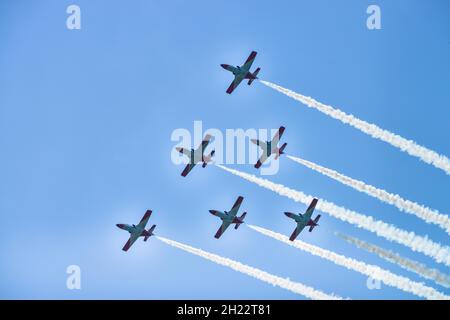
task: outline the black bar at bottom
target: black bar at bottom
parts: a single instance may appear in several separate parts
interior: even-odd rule
[[[400,300],[388,301],[377,300],[363,301],[352,300],[348,301],[309,301],[277,300],[131,300],[45,300],[38,301],[34,300],[7,300],[0,302],[0,308],[4,314],[17,314],[28,313],[35,318],[39,315],[47,317],[58,314],[58,319],[64,319],[65,315],[82,318],[88,317],[92,319],[93,315],[122,317],[126,320],[137,317],[141,319],[278,319],[305,319],[309,317],[317,318],[328,314],[333,317],[341,315],[346,317],[346,319],[354,317],[360,319],[363,314],[385,319],[387,313],[391,316],[397,313],[402,316],[413,315],[417,316],[417,312],[429,311],[437,315],[441,310],[445,315],[450,305],[448,301],[404,301]]]

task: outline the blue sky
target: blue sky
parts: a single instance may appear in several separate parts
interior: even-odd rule
[[[382,285],[381,290],[367,290],[366,277],[272,240],[245,228],[227,230],[220,242],[213,238],[220,221],[209,214],[208,209],[228,209],[239,194],[245,197],[242,209],[249,211],[246,221],[289,235],[294,225],[281,212],[302,212],[306,207],[210,166],[196,169],[185,179],[179,175],[183,167],[172,165],[170,153],[175,144],[169,138],[177,127],[192,130],[194,120],[202,120],[204,128],[287,128],[283,138],[288,142],[287,152],[339,171],[447,213],[450,209],[448,198],[450,179],[445,173],[257,83],[241,86],[231,95],[224,94],[232,76],[218,66],[222,63],[241,64],[252,49],[259,52],[254,67],[261,66],[260,77],[337,107],[448,156],[450,152],[450,5],[448,1],[346,1],[345,6],[335,1],[127,1],[2,1],[0,5],[0,173],[0,210],[2,225],[0,248],[0,298],[115,299],[303,299],[288,291],[275,287],[168,246],[153,238],[145,243],[139,240],[128,253],[120,251],[128,235],[115,227],[116,223],[137,223],[147,208],[155,211],[149,223],[155,223],[157,234],[228,257],[327,292],[358,299],[415,299],[413,295]],[[279,173],[269,179],[429,237],[448,246],[448,236],[438,228],[282,158]],[[423,281],[450,295],[445,289],[356,248],[333,236],[335,230],[361,238],[449,273],[448,269],[423,255],[323,214],[320,227],[313,232],[300,234],[305,241],[383,267],[417,281]],[[366,27],[366,7],[374,2],[382,8],[382,30],[369,31]],[[81,7],[81,30],[66,29],[66,7],[74,3]],[[66,289],[66,267],[74,264],[81,267],[81,290]],[[232,167],[250,173],[257,173],[251,164]]]

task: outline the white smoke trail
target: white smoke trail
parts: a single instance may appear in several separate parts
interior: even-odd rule
[[[417,157],[423,161],[436,167],[446,172],[446,174],[450,174],[450,161],[447,157],[420,145],[411,140],[406,139],[389,131],[382,129],[375,125],[359,119],[340,110],[319,102],[310,97],[305,96],[267,81],[260,80],[261,83],[302,103],[309,107],[314,108],[329,116],[353,127],[375,138],[390,144],[409,154],[409,155]]]
[[[419,262],[415,261],[405,258],[394,252],[389,250],[386,250],[373,244],[367,242],[347,235],[336,232],[335,234],[349,243],[354,245],[371,253],[378,255],[379,257],[397,265],[406,270],[413,272],[426,279],[434,281],[434,282],[447,288],[450,288],[450,276],[442,273],[438,270],[429,268],[425,265]]]
[[[242,263],[207,252],[175,241],[158,236],[155,237],[167,244],[177,248],[201,257],[216,263],[227,267],[265,282],[283,288],[311,299],[330,300],[341,300],[341,298],[333,294],[329,295],[315,289],[293,281],[273,275],[259,269],[251,267]]]
[[[414,215],[428,223],[433,223],[444,229],[450,235],[450,220],[448,216],[437,211],[408,200],[404,199],[398,195],[390,193],[386,191],[367,184],[359,180],[353,179],[334,170],[320,166],[312,162],[299,158],[287,155],[288,158],[294,161],[331,178],[343,184],[351,187],[354,189],[367,194],[384,202],[395,206],[400,210]]]
[[[316,256],[323,258],[348,269],[352,270],[381,281],[385,284],[427,299],[433,300],[431,299],[449,300],[450,296],[447,296],[431,287],[425,286],[424,284],[413,281],[405,277],[397,275],[387,270],[381,268],[375,265],[371,265],[336,253],[304,242],[299,240],[291,241],[286,236],[257,226],[247,225],[252,229],[262,234],[309,253]]]
[[[375,233],[379,236],[383,237],[391,241],[394,241],[410,248],[414,251],[420,252],[432,258],[439,263],[443,263],[450,267],[450,248],[434,242],[426,236],[424,237],[417,235],[413,232],[409,232],[398,228],[393,225],[384,222],[380,220],[375,220],[373,217],[364,215],[348,209],[338,206],[331,202],[321,199],[316,206],[317,209],[343,221],[350,223],[358,227]],[[304,204],[308,206],[314,197],[301,192],[253,175],[229,168],[217,164],[216,166],[224,170],[283,196]]]

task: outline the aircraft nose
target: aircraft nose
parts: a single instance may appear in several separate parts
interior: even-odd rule
[[[215,215],[215,210],[209,210],[209,212],[213,215]]]
[[[221,67],[225,69],[227,68],[227,64],[221,64]]]
[[[117,227],[123,229],[124,225],[125,224],[116,224]]]

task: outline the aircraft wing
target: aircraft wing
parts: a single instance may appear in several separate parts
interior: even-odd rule
[[[128,250],[134,243],[139,237],[139,234],[137,233],[133,233],[135,234],[131,234],[129,239],[126,243],[122,249],[124,251],[128,251]]]
[[[239,196],[236,201],[232,208],[228,213],[230,216],[235,217],[237,213],[239,210],[241,204],[244,198],[241,196]]]
[[[276,146],[280,140],[285,130],[285,127],[280,127],[276,134],[274,136],[272,140],[272,146]]]
[[[231,94],[237,86],[241,83],[243,79],[242,77],[238,77],[236,76],[235,78],[228,88],[226,92],[226,93]]]
[[[216,233],[215,236],[216,239],[219,239],[221,236],[230,225],[231,224],[230,222],[226,222],[224,221],[221,226]]]
[[[301,231],[305,228],[306,224],[304,223],[297,223],[297,227],[296,228],[293,232],[289,239],[290,241],[294,241]]]
[[[247,70],[245,71],[249,71],[254,61],[257,54],[257,52],[253,51],[251,53],[244,64],[241,68]]]
[[[193,164],[191,163],[187,165],[181,174],[184,177],[186,177],[189,172],[194,168],[196,164]]]
[[[267,153],[268,152],[264,150],[263,154],[261,156],[255,165],[255,168],[259,169],[261,167],[262,163],[264,163],[268,158]]]
[[[138,225],[138,227],[145,228],[146,225],[150,217],[152,212],[151,210],[147,210],[144,215],[140,221]]]
[[[304,215],[304,217],[308,219],[308,220],[311,219],[312,214],[314,211],[316,205],[318,201],[318,199],[314,198],[310,204]]]
[[[204,138],[201,144],[202,150],[202,155],[204,151],[210,142],[212,137],[210,134],[207,134]]]

